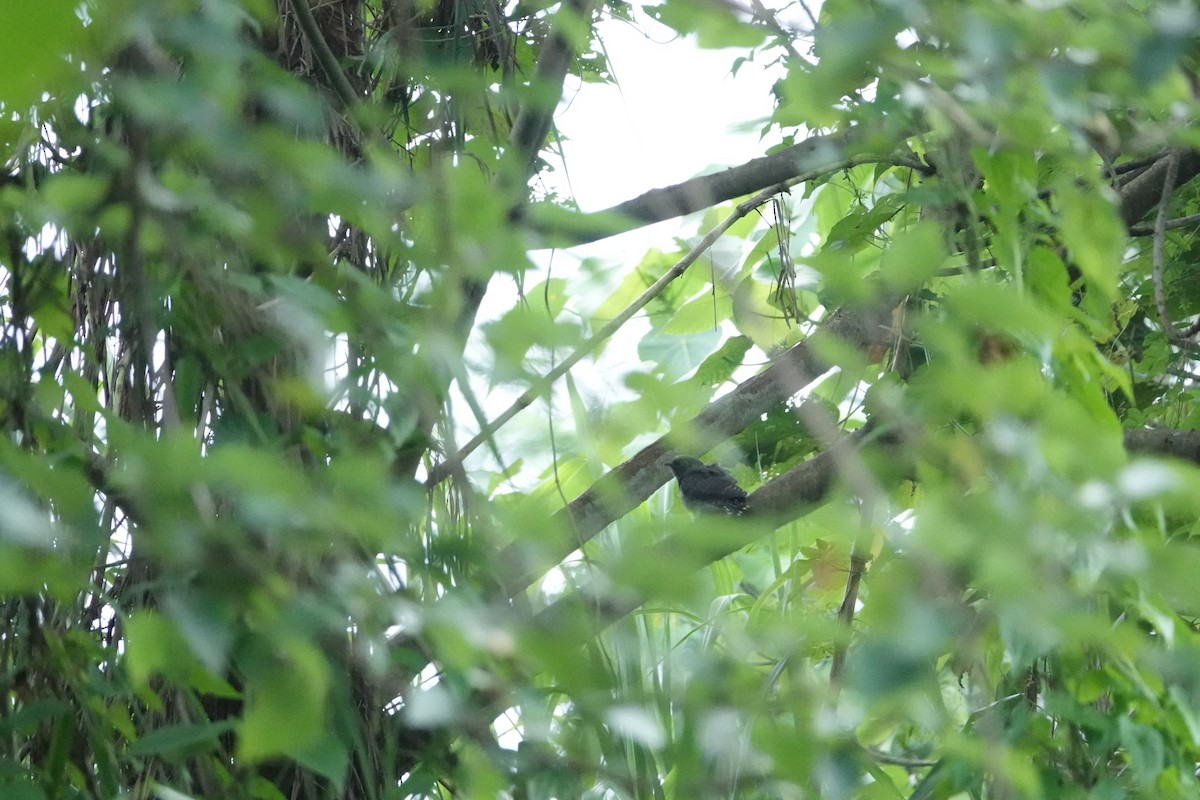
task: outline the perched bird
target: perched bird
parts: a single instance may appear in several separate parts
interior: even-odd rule
[[[731,474],[717,465],[708,465],[693,457],[679,456],[667,463],[678,483],[684,504],[689,510],[703,512],[721,512],[733,515],[741,515],[747,511],[747,494],[738,484]]]

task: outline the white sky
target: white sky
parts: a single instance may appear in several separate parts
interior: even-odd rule
[[[570,186],[584,211],[599,210],[660,186],[677,183],[714,168],[732,166],[764,153],[765,147],[758,134],[772,108],[770,89],[775,78],[756,64],[744,64],[736,77],[730,75],[732,63],[746,50],[702,50],[653,21],[640,16],[638,28],[618,20],[606,20],[598,26],[618,85],[568,85],[556,123],[564,142]]]

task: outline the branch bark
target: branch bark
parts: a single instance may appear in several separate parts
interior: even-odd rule
[[[857,127],[838,134],[817,135],[766,156],[753,159],[743,164],[667,187],[657,188],[605,210],[584,214],[571,214],[549,205],[531,206],[522,215],[531,228],[549,238],[552,246],[570,246],[588,243],[637,228],[687,214],[779,184],[865,163],[883,162],[900,164],[920,170],[928,169],[904,147],[884,151],[871,144],[879,137],[868,137]]]
[[[549,238],[548,246],[567,246],[584,244],[689,213],[796,178],[806,173],[825,171],[871,162],[889,162],[924,171],[929,169],[905,148],[896,148],[888,152],[874,144],[879,137],[868,138],[857,127],[838,134],[816,135],[780,151],[710,175],[701,176],[671,186],[654,189],[605,210],[584,214],[572,214],[548,205],[536,205],[515,213],[535,231]],[[1121,188],[1120,215],[1128,228],[1141,219],[1157,204],[1166,173],[1165,159],[1161,159]],[[1200,151],[1185,151],[1181,157],[1178,180],[1180,187],[1200,174]]]
[[[1127,228],[1140,220],[1159,203],[1169,167],[1169,158],[1164,154],[1156,163],[1120,189],[1120,215]],[[1175,189],[1180,188],[1200,174],[1200,151],[1181,151],[1175,183]]]
[[[872,443],[870,429],[863,429],[843,438],[826,450],[782,475],[764,484],[748,498],[752,516],[744,519],[718,517],[710,524],[717,532],[701,539],[693,534],[673,535],[625,556],[622,563],[676,564],[680,570],[698,569],[728,556],[774,530],[780,525],[811,512],[829,499],[840,472],[839,465],[848,451],[860,452]],[[653,597],[627,587],[616,590],[588,584],[561,597],[536,614],[535,623],[540,629],[556,631],[574,638],[585,637],[631,613]],[[1157,429],[1128,430],[1123,438],[1128,452],[1172,456],[1200,464],[1200,430]],[[859,574],[847,588],[847,597],[839,611],[839,617],[852,613],[857,584],[867,563],[860,555]],[[886,447],[903,447],[903,441],[886,436],[874,441]]]
[[[552,518],[552,528],[562,532],[557,541],[510,545],[499,554],[502,589],[507,596],[514,596],[608,525],[642,503],[668,480],[667,457],[676,453],[700,455],[741,430],[776,405],[789,399],[829,367],[819,354],[824,343],[834,339],[861,349],[886,341],[891,304],[886,301],[871,309],[843,309],[833,314],[816,334],[778,357],[769,368],[710,405],[695,418],[668,433],[607,474]],[[603,212],[579,219],[605,218],[594,239],[610,234],[613,217],[643,225],[702,208],[794,176],[825,159],[825,167],[855,141],[856,130],[842,135],[814,137],[789,149],[726,171],[648,193]],[[825,498],[838,473],[834,447],[762,487],[750,497],[752,509],[802,509]],[[1131,451],[1176,455],[1200,463],[1200,433],[1157,431],[1129,431],[1125,442]],[[1158,201],[1167,169],[1163,160],[1121,189],[1120,215],[1127,225],[1148,213]],[[619,615],[637,607],[642,600],[631,596],[620,602],[583,593],[576,600],[564,599],[562,603],[579,603],[592,614]],[[1179,184],[1200,175],[1200,153],[1185,153],[1180,162]],[[582,227],[575,227],[576,235],[588,234]]]
[[[1127,430],[1124,434],[1124,443],[1128,452],[1170,456],[1200,465],[1200,430],[1183,430],[1163,428]]]
[[[290,5],[303,32],[343,109],[349,114],[354,111],[358,103],[358,96],[339,64],[314,17],[309,0],[291,0]]]

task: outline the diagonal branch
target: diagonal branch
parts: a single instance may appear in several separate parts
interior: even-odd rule
[[[884,343],[888,332],[887,314],[892,308],[886,301],[871,309],[841,309],[829,318],[818,333],[784,353],[769,368],[710,405],[694,419],[651,444],[623,464],[606,474],[553,518],[557,528],[566,531],[555,544],[526,549],[518,543],[505,548],[500,554],[505,589],[512,596],[590,539],[610,523],[632,510],[666,482],[670,474],[663,465],[671,453],[701,454],[740,431],[771,408],[791,397],[828,368],[819,355],[822,340],[835,339],[865,349],[870,343]],[[1144,216],[1159,201],[1168,166],[1164,159],[1121,189],[1120,214],[1127,224]],[[1188,151],[1180,157],[1178,180],[1180,185],[1200,174],[1200,154]],[[626,208],[642,202],[641,198],[622,205]],[[684,188],[688,183],[672,189],[686,195]],[[655,204],[646,199],[644,208],[649,209]]]
[[[861,347],[884,338],[886,327],[881,305],[873,310],[838,310],[813,337],[779,357],[768,369],[709,406],[687,425],[655,442],[606,475],[554,518],[570,527],[572,535],[555,554],[528,554],[512,545],[501,554],[510,595],[521,590],[552,561],[562,559],[613,520],[632,509],[666,481],[667,473],[662,464],[673,442],[686,443],[681,452],[703,452],[747,425],[761,412],[786,399],[820,374],[819,337],[834,336]],[[837,477],[844,449],[858,449],[870,432],[865,429],[833,443],[827,450],[761,487],[751,497],[752,509],[792,509],[792,513],[777,519],[753,519],[731,523],[731,532],[715,546],[709,541],[698,560],[710,562],[726,556],[773,529],[774,523],[800,516],[827,499]],[[535,616],[537,627],[567,635],[573,641],[636,610],[648,597],[632,589],[614,592],[589,584],[558,599]],[[1125,447],[1131,453],[1159,453],[1200,463],[1200,431],[1156,429],[1125,432]],[[1168,176],[1163,162],[1122,191],[1121,214],[1127,225],[1145,215],[1160,197]],[[693,563],[697,561],[696,543],[673,535],[628,557],[648,563],[678,563],[678,553],[691,553]],[[1180,184],[1200,174],[1200,158],[1188,153],[1180,160]],[[843,605],[843,612],[853,607],[849,598]],[[847,597],[858,591],[848,586]]]
[[[1127,227],[1140,220],[1159,204],[1170,166],[1171,159],[1164,155],[1152,166],[1120,189],[1120,215]],[[1200,175],[1200,151],[1186,150],[1179,153],[1174,184],[1177,189]]]
[[[1125,449],[1131,453],[1141,453],[1175,457],[1196,464],[1200,464],[1200,430],[1190,429],[1150,428],[1129,430],[1124,433]]]
[[[681,569],[699,569],[747,546],[784,523],[812,512],[829,499],[847,454],[860,454],[865,446],[884,446],[891,460],[906,461],[904,439],[888,433],[874,434],[866,427],[844,437],[819,454],[766,483],[750,495],[749,502],[755,516],[719,525],[721,517],[712,523],[718,534],[704,542],[693,534],[673,535],[623,557],[623,563],[676,564]],[[653,597],[623,586],[618,592],[588,584],[561,597],[537,613],[533,621],[540,629],[557,631],[574,639],[591,634],[629,614]],[[1200,464],[1200,431],[1159,428],[1125,431],[1124,440],[1128,452],[1173,456]],[[867,563],[860,554],[853,582],[859,581]],[[853,599],[846,599],[838,613],[847,614],[853,609]],[[847,598],[853,598],[858,589],[847,584]],[[893,478],[903,475],[908,469],[900,469]]]
[[[530,85],[530,95],[519,110],[510,134],[509,147],[521,169],[521,184],[533,174],[537,156],[552,127],[554,113],[561,98],[563,85],[569,68],[576,55],[576,48],[565,30],[571,26],[571,20],[565,24],[559,23],[555,32],[546,42],[538,59]],[[594,5],[593,0],[569,0],[558,14],[572,14],[583,20],[587,20]]]
[[[903,146],[883,151],[856,126],[842,133],[814,136],[766,156],[753,159],[743,164],[667,187],[657,188],[605,210],[586,214],[573,214],[548,204],[531,206],[524,215],[530,227],[550,238],[549,246],[569,246],[588,243],[630,230],[697,211],[786,182],[793,182],[866,163],[890,163],[928,173],[930,169]]]
[[[829,677],[829,693],[827,699],[827,709],[832,710],[836,707],[840,692],[853,626],[862,581],[870,561],[869,557],[865,554],[869,552],[869,541],[863,541],[861,536],[853,542],[850,557],[850,563],[843,598],[836,615],[842,635],[835,643],[831,658]]]
[[[623,557],[622,563],[674,564],[680,569],[700,569],[747,546],[784,523],[805,516],[829,500],[847,454],[860,455],[865,446],[883,446],[891,461],[907,462],[904,439],[891,433],[875,434],[868,427],[843,437],[819,454],[766,483],[749,496],[753,517],[729,520],[723,526],[719,517],[711,523],[717,534],[703,539],[690,530],[686,535],[672,535]],[[557,631],[574,639],[587,636],[633,612],[653,596],[623,586],[619,592],[590,583],[555,600],[535,615],[534,622],[540,629]],[[1159,428],[1125,431],[1124,441],[1127,452],[1171,456],[1200,464],[1200,431]],[[858,555],[858,563],[852,565],[852,573],[839,614],[848,626],[858,585],[867,564],[864,556]],[[902,468],[893,477],[901,477],[910,470]],[[622,571],[619,563],[614,571]]]
[[[903,146],[885,149],[878,146],[879,137],[868,138],[859,127],[841,133],[815,136],[771,154],[719,172],[650,191],[605,210],[584,214],[573,214],[548,204],[531,206],[522,215],[532,229],[548,237],[547,246],[567,246],[587,243],[695,211],[787,181],[807,172],[828,171],[864,163],[888,163],[912,168],[928,175],[932,170]],[[1165,179],[1167,160],[1160,157],[1156,163],[1121,187],[1120,215],[1127,226],[1131,226],[1157,205]],[[1181,155],[1177,184],[1182,185],[1200,174],[1200,151],[1186,151]],[[899,142],[908,134],[900,133],[894,137]]]
[[[772,197],[796,184],[822,177],[833,171],[867,163],[879,163],[879,157],[843,158],[833,165],[822,163],[820,159],[813,161],[814,166],[778,184],[769,186],[739,205],[669,270],[612,320],[546,375],[536,381],[502,413],[455,453],[431,469],[425,484],[428,489],[437,485],[460,467],[465,459],[519,412],[530,405],[576,364],[613,335],[635,314],[660,293],[669,283],[677,278],[735,222]],[[683,201],[691,190],[682,184],[670,189],[660,189],[617,207],[635,208],[643,198],[652,198],[644,204],[648,213],[655,204],[654,192],[667,193],[664,197],[675,194]],[[755,165],[753,161],[739,169],[749,169],[757,178],[776,173],[771,169]],[[723,191],[732,191],[744,185],[748,179],[743,177],[723,181]],[[668,199],[659,208],[667,209],[672,201]],[[702,182],[713,176],[705,176],[695,180]],[[776,157],[771,156],[757,161],[766,162]],[[684,209],[679,213],[689,213],[689,209]]]

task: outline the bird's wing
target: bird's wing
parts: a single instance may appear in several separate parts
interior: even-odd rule
[[[736,479],[721,467],[714,465],[707,465],[701,470],[696,470],[693,474],[696,479],[694,483],[696,494],[717,497],[745,497],[746,493],[737,483]]]

